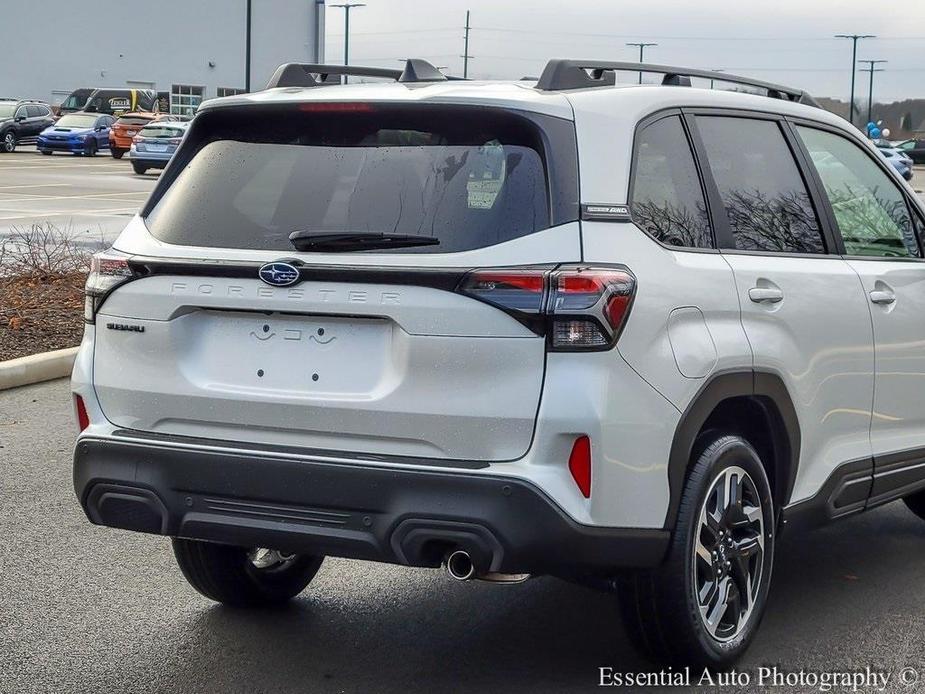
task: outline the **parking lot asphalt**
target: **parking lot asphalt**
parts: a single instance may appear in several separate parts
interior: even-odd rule
[[[70,455],[75,433],[66,380],[0,392],[0,693],[237,692],[387,693],[392,692],[577,692],[595,690],[601,665],[639,673],[658,669],[636,657],[620,624],[614,597],[546,577],[515,586],[452,582],[442,572],[328,559],[314,582],[290,607],[266,612],[247,612],[216,606],[192,591],[175,566],[167,539],[91,526],[72,495]],[[910,666],[925,674],[925,523],[898,503],[809,534],[784,536],[780,543],[767,616],[755,644],[738,670],[756,675],[759,665],[778,665],[784,672],[862,670],[866,666],[895,673],[886,691],[922,691],[897,684],[898,671]],[[754,685],[703,691],[759,691]],[[774,691],[818,691],[802,687]]]
[[[12,154],[0,154],[0,237],[10,234],[14,228],[26,228],[37,223],[49,223],[60,229],[68,229],[87,244],[97,245],[111,242],[146,199],[157,180],[158,172],[142,176],[135,175],[128,159],[116,160],[104,151],[91,158],[60,153],[44,157],[33,148],[25,147]]]

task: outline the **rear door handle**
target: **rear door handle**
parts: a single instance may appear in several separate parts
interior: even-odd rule
[[[872,303],[882,305],[889,305],[895,303],[896,297],[892,291],[886,290],[873,290],[868,294]]]
[[[783,292],[779,288],[765,287],[754,287],[749,290],[748,294],[751,301],[757,303],[778,303],[782,301],[784,297]]]

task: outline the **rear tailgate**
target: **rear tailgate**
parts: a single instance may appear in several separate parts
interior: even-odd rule
[[[106,416],[117,426],[154,432],[380,454],[479,460],[506,460],[520,457],[529,447],[543,379],[545,341],[502,312],[484,303],[442,290],[418,286],[307,282],[293,289],[272,289],[256,280],[162,276],[130,283],[113,294],[98,315],[95,366],[96,390]]]
[[[362,110],[280,114],[272,140],[242,128],[240,114],[213,122],[201,113],[167,174],[165,188],[116,246],[140,257],[133,260],[138,278],[121,286],[104,301],[97,316],[94,380],[103,413],[117,426],[140,431],[378,455],[474,461],[504,461],[518,458],[529,450],[543,384],[546,341],[507,312],[455,291],[458,281],[472,268],[580,261],[573,124],[550,117],[528,119],[485,109]],[[299,252],[287,235],[301,229],[380,231],[440,239],[434,246],[333,253]],[[299,283],[273,287],[260,279],[260,265],[284,259],[302,268]],[[566,162],[551,160],[548,140],[565,138]]]

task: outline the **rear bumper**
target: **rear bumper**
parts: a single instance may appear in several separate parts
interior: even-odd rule
[[[130,154],[129,159],[134,163],[148,168],[157,169],[164,169],[169,162],[169,158],[165,159],[154,159],[144,156],[134,155]]]
[[[663,530],[605,528],[577,524],[535,486],[519,479],[480,474],[291,459],[271,452],[237,454],[222,450],[197,449],[85,437],[77,442],[74,458],[74,489],[90,521],[111,527],[246,546],[263,546],[285,550],[420,566],[435,566],[449,549],[468,549],[480,570],[513,573],[604,574],[620,568],[657,566],[665,554],[670,534]]]

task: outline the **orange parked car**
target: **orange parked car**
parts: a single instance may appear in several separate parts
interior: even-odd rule
[[[149,112],[131,112],[121,115],[111,128],[109,135],[110,150],[113,158],[120,159],[129,151],[133,138],[144,126],[157,121],[177,121],[182,120],[180,116]]]

